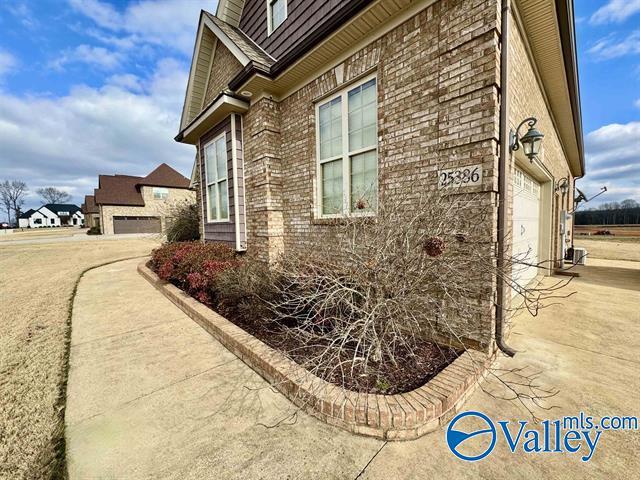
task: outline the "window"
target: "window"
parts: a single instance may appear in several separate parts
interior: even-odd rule
[[[34,224],[40,224],[38,225],[42,224],[42,219],[40,218],[35,218],[34,220]]]
[[[226,134],[223,134],[213,141],[206,145],[204,149],[205,159],[205,170],[207,194],[207,217],[209,222],[228,220],[228,194]]]
[[[274,31],[286,20],[287,16],[287,0],[267,0],[268,4],[268,33],[269,35]]]
[[[50,220],[50,224],[55,224],[55,219],[51,218]]]
[[[378,160],[377,149],[377,102],[376,77],[367,79],[358,86],[347,89],[318,105],[316,113],[317,131],[317,153],[319,161],[318,174],[318,193],[319,215],[324,216],[333,216],[351,213],[374,213],[377,207]]]
[[[165,200],[169,197],[169,192],[168,188],[154,187],[153,188],[153,198],[156,199],[161,200]]]

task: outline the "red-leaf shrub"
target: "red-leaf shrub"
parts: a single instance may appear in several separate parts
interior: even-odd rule
[[[227,269],[236,267],[238,263],[233,250],[224,244],[191,242],[165,244],[152,252],[152,258],[149,264],[150,268],[156,272],[160,278],[177,286],[207,305],[212,305],[216,297],[216,281],[219,275]]]

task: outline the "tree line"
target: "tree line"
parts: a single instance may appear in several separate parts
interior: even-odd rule
[[[621,225],[640,224],[640,203],[632,199],[627,199],[620,202],[608,202],[592,209],[575,212],[575,225]]]
[[[18,225],[18,219],[22,213],[26,197],[29,192],[28,186],[25,182],[18,180],[5,180],[0,183],[0,201],[2,208],[6,214],[7,222],[11,225]],[[71,198],[70,194],[55,187],[38,188],[36,192],[41,198],[45,204],[51,204],[68,202]]]

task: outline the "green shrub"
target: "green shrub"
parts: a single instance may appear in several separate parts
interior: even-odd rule
[[[96,226],[94,226],[90,228],[89,229],[87,232],[87,235],[101,235],[100,227]]]
[[[167,241],[172,242],[181,242],[197,240],[200,238],[200,218],[198,204],[185,202],[173,205],[167,215],[168,223],[166,231]]]

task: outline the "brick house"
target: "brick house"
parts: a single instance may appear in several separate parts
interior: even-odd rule
[[[309,0],[220,0],[216,14],[201,13],[180,127],[176,141],[197,146],[196,171],[204,240],[227,242],[239,251],[252,250],[269,262],[286,250],[302,248],[309,239],[322,234],[340,217],[363,207],[373,215],[378,198],[410,182],[413,189],[441,189],[442,193],[477,192],[493,210],[487,219],[487,240],[499,255],[531,250],[536,261],[549,261],[546,275],[560,265],[571,240],[574,180],[584,174],[584,165],[572,0],[339,0],[320,2]],[[468,341],[484,347],[496,344],[507,352],[502,335],[503,308],[511,299],[502,282],[488,279],[489,294],[478,301],[478,328]],[[535,129],[545,135],[539,155],[528,157],[525,148],[512,148],[512,132],[527,133],[529,117],[535,117]],[[524,281],[532,280],[540,271],[534,267],[520,273]]]
[[[86,195],[84,201],[81,205],[81,210],[84,216],[85,224],[86,228],[99,227],[100,225],[100,210],[98,206],[95,202],[95,196],[91,195]]]
[[[102,234],[151,233],[161,233],[165,231],[167,224],[170,220],[171,206],[183,202],[193,203],[196,199],[195,193],[190,187],[190,181],[168,165],[163,163],[145,177],[122,175],[99,175],[98,188],[94,190],[93,202],[97,206],[99,214],[96,225],[100,226]],[[85,205],[89,206],[90,202],[85,201]]]

